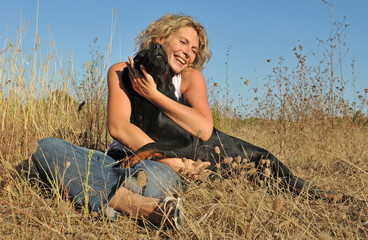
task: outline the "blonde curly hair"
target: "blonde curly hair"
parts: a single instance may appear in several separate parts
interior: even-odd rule
[[[139,46],[139,50],[149,48],[155,44],[158,38],[162,38],[166,39],[170,36],[178,31],[183,27],[192,27],[197,33],[199,41],[199,47],[194,62],[189,66],[198,70],[203,70],[211,57],[211,53],[209,49],[209,41],[205,30],[203,26],[196,22],[192,17],[184,15],[178,15],[168,14],[153,22],[143,31],[138,35],[135,41],[136,46]]]

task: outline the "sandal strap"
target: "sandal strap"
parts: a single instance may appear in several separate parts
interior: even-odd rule
[[[163,201],[164,208],[163,209],[165,213],[166,217],[166,218],[170,218],[170,212],[174,210],[173,218],[172,219],[174,224],[173,224],[176,229],[182,231],[183,229],[184,224],[183,207],[183,202],[181,198],[176,198],[169,196],[167,197],[165,197],[165,199]]]

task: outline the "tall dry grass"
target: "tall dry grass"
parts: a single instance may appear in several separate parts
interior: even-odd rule
[[[0,237],[6,239],[129,239],[164,238],[199,239],[365,239],[368,235],[368,206],[313,200],[271,188],[267,180],[255,184],[244,175],[234,176],[229,179],[206,180],[199,184],[186,179],[187,189],[181,195],[185,202],[186,230],[182,232],[151,227],[126,216],[120,216],[117,221],[110,221],[94,213],[76,209],[55,190],[46,190],[40,185],[29,157],[35,149],[36,140],[54,135],[79,145],[95,149],[105,150],[110,140],[106,130],[106,92],[105,75],[109,54],[102,54],[96,44],[97,38],[91,45],[91,58],[84,66],[81,78],[76,74],[69,57],[64,61],[51,42],[46,56],[41,54],[42,45],[39,38],[35,36],[37,49],[28,51],[22,50],[22,36],[27,30],[25,25],[20,28],[18,38],[14,42],[5,38],[5,48],[0,51],[0,187]],[[223,94],[224,98],[211,98],[215,124],[224,131],[269,150],[293,170],[295,174],[325,189],[344,193],[368,201],[368,143],[366,92],[359,90],[362,95],[355,103],[347,102],[344,92],[349,82],[335,74],[335,62],[340,60],[339,49],[333,48],[336,44],[320,42],[332,46],[325,54],[316,57],[327,56],[313,65],[308,65],[301,46],[295,49],[297,66],[293,68],[283,66],[282,60],[267,79],[267,94],[257,96],[258,111],[248,113],[247,118],[240,118],[241,110],[232,105],[227,86],[222,89],[218,86],[209,90],[218,96]],[[341,41],[338,35],[332,35],[335,42]]]

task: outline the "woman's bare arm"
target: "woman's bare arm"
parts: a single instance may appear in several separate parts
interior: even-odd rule
[[[154,142],[150,137],[134,124],[130,123],[131,109],[131,104],[127,93],[123,85],[121,80],[122,72],[127,65],[124,61],[113,65],[108,72],[108,112],[108,127],[110,135],[115,139],[120,142],[124,144],[128,147],[133,151],[137,150],[142,146],[150,142]]]

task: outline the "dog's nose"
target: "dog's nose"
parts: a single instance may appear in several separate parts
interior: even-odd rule
[[[162,49],[163,48],[161,44],[157,43],[156,42],[153,46],[154,49]]]

